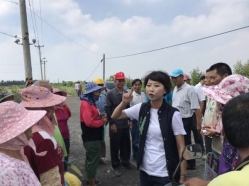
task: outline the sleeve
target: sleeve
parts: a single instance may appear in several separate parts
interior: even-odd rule
[[[40,177],[40,181],[42,186],[52,186],[50,185],[57,186],[61,186],[61,179],[58,166],[56,167],[55,167],[39,175]]]
[[[54,168],[60,164],[61,162],[55,149],[54,146],[53,142],[49,139],[44,139],[38,144],[36,144],[37,153],[47,151],[46,155],[44,156],[37,156],[31,148],[32,147],[26,146],[24,149],[25,154],[29,160],[32,167],[34,166],[34,167],[39,175],[44,173]]]
[[[106,116],[107,114],[107,119],[110,125],[114,124],[114,122],[111,117],[113,111],[112,110],[112,106],[111,95],[109,91],[106,96],[105,108]]]
[[[23,175],[21,174],[17,174],[17,168],[16,170],[14,166],[13,168],[7,166],[7,168],[3,166],[4,167],[0,168],[0,181],[1,185],[26,185],[25,181],[23,179]]]
[[[179,111],[176,111],[173,116],[172,119],[172,129],[175,136],[178,135],[186,135],[185,129],[184,129],[181,115]]]
[[[124,111],[128,117],[128,118],[137,120],[138,122],[139,117],[139,113],[141,106],[142,103],[138,103],[140,104],[137,104],[132,107],[125,109]]]
[[[191,110],[201,109],[200,108],[199,101],[196,93],[193,87],[190,87],[188,91],[188,95],[190,102],[191,106]]]
[[[84,119],[84,124],[85,122],[86,126],[93,128],[98,128],[102,126],[105,122],[104,119],[99,118],[99,119],[94,118],[93,111],[91,107],[90,108],[90,104],[85,101],[82,101],[83,107],[82,111],[81,112],[83,113],[81,113]],[[95,108],[96,110],[98,109],[96,108]],[[96,112],[98,112],[97,110]]]
[[[64,108],[66,111],[69,117],[71,117],[71,112],[69,106],[68,108],[68,104],[67,106],[65,103]]]

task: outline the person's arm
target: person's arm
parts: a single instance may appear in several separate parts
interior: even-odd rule
[[[191,104],[191,109],[195,111],[197,125],[197,129],[199,133],[201,130],[201,121],[202,119],[200,109],[199,100],[196,92],[194,88],[191,87],[188,92],[189,99]]]
[[[128,108],[130,107],[129,104],[132,100],[133,96],[132,97],[133,89],[130,89],[132,90],[128,93],[124,93],[122,97],[122,101],[115,109],[112,114],[111,118],[114,119],[123,119],[128,118],[128,117],[124,111],[123,110],[124,108]]]
[[[113,119],[123,119],[128,118],[128,117],[124,111],[123,110],[125,107],[126,109],[127,103],[125,103],[122,101],[115,109],[112,114],[111,117]]]
[[[199,103],[200,105],[200,109],[201,117],[204,109],[205,109],[204,106],[204,101],[200,101]]]
[[[178,150],[179,158],[180,159],[182,155],[182,153],[185,147],[184,136],[182,135],[177,135],[176,137],[175,135]],[[180,179],[180,183],[184,183],[186,180],[186,169],[187,165],[186,160],[183,160],[180,166],[181,175]]]
[[[191,179],[185,182],[184,183],[185,186],[206,186],[211,182],[209,181],[205,181],[201,179],[197,178],[191,178]]]
[[[201,117],[202,119],[200,109],[196,109],[195,111],[197,126],[197,131],[200,132],[201,130]]]
[[[51,185],[55,186],[59,186],[63,185],[61,183],[61,178],[59,173],[59,169],[58,166],[55,167],[39,175],[41,184],[43,186],[51,186]]]
[[[104,118],[99,117],[98,119],[94,118],[93,114],[92,111],[93,113],[92,107],[88,102],[84,101],[82,103],[83,105],[81,113],[84,119],[84,124],[85,122],[86,126],[93,128],[98,128],[105,124],[106,123],[106,119]],[[96,113],[97,112],[97,108],[93,108],[96,109]]]

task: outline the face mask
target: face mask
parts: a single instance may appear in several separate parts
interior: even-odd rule
[[[98,101],[99,100],[99,96],[94,95],[92,96],[94,101]]]

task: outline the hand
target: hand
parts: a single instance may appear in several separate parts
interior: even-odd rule
[[[130,129],[131,127],[132,129],[133,124],[132,121],[129,121],[129,125],[128,123]]]
[[[116,125],[114,124],[112,124],[111,127],[111,131],[114,133],[118,132],[117,131]]]
[[[107,122],[107,118],[101,118],[104,119],[105,123],[104,124],[108,123]]]
[[[132,90],[128,93],[124,93],[122,98],[122,102],[126,103],[127,104],[132,101],[133,97],[132,92],[133,94],[133,88],[130,89]]]
[[[207,186],[209,182],[210,181],[205,181],[198,178],[193,178],[185,182],[184,183],[185,186]]]
[[[213,127],[205,126],[201,128],[203,129],[201,130],[206,130],[206,132],[205,133],[201,133],[205,136],[214,136],[214,135],[216,131]]]

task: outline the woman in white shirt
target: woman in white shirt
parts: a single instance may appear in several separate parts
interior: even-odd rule
[[[133,98],[132,94],[133,90],[129,93],[123,94],[122,102],[117,106],[112,115],[113,119],[129,118],[138,120],[140,141],[137,161],[137,165],[140,170],[140,186],[151,186],[153,185],[162,186],[168,183],[172,180],[172,176],[183,150],[185,146],[184,140],[184,136],[186,133],[184,129],[181,116],[178,110],[167,104],[163,97],[165,95],[171,90],[171,82],[169,76],[165,72],[159,71],[153,71],[145,77],[144,83],[147,94],[151,102],[137,104],[127,109],[123,110],[126,106]],[[181,165],[181,174],[176,175],[176,180],[183,184],[186,178],[186,163],[184,160]]]

